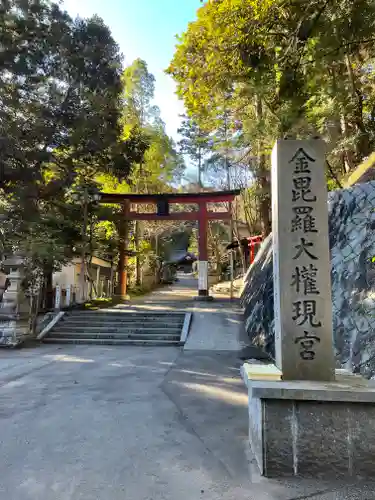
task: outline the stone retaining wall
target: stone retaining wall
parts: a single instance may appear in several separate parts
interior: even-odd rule
[[[371,261],[375,254],[375,181],[364,184],[360,184],[348,189],[340,190],[329,193],[328,202],[330,234],[334,342],[336,349],[338,367],[342,366],[370,377],[375,375],[375,262]],[[258,346],[273,356],[274,352],[273,272],[272,267],[272,239],[270,235],[265,241],[245,279],[245,285],[241,298],[245,311],[245,326],[250,344]]]

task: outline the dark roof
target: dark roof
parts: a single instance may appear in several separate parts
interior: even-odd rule
[[[197,260],[196,256],[192,253],[188,252],[185,250],[177,250],[172,253],[170,257],[166,261],[166,263],[177,264],[190,261],[191,262],[193,262]]]

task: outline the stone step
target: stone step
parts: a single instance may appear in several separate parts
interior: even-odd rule
[[[79,327],[83,325],[101,326],[116,327],[120,325],[124,325],[125,326],[130,325],[139,328],[154,326],[160,328],[166,328],[170,327],[177,328],[182,328],[184,321],[150,320],[146,321],[146,320],[141,321],[139,320],[118,320],[114,321],[113,319],[91,319],[87,320],[83,319],[64,318],[57,324],[73,326],[76,325]]]
[[[98,334],[86,332],[82,333],[74,332],[69,332],[65,331],[57,332],[53,331],[48,337],[48,339],[54,338],[55,339],[66,339],[70,338],[85,339],[116,339],[120,340],[122,339],[145,340],[167,340],[180,341],[180,334],[171,333],[169,334],[164,333],[164,334],[135,333],[102,333]]]
[[[66,314],[52,329],[43,340],[42,342],[58,344],[81,344],[104,345],[139,345],[160,346],[169,345],[178,346],[184,344],[180,340],[185,323],[185,318],[190,317],[183,313],[152,313],[121,311],[76,311]]]
[[[185,313],[178,312],[174,312],[162,313],[151,311],[124,311],[110,310],[104,309],[106,310],[88,311],[75,311],[69,312],[65,315],[66,317],[83,318],[94,317],[98,316],[103,317],[107,316],[118,317],[124,317],[141,318],[145,317],[169,319],[184,319]]]
[[[168,327],[164,328],[152,327],[151,326],[138,328],[136,326],[128,325],[121,325],[117,324],[110,327],[106,325],[100,327],[89,324],[85,326],[67,325],[62,323],[55,326],[52,330],[53,334],[55,332],[67,331],[65,332],[88,333],[98,334],[103,333],[114,333],[112,334],[121,333],[125,334],[132,333],[138,333],[161,334],[171,334],[180,335],[181,331],[181,328]]]
[[[103,339],[97,339],[89,338],[91,339],[71,338],[57,338],[45,337],[43,343],[56,344],[75,344],[98,345],[115,345],[154,346],[177,346],[182,345],[179,341],[171,340],[145,340],[123,339],[113,339],[109,338]]]

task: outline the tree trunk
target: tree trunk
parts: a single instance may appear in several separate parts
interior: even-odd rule
[[[332,149],[336,147],[339,142],[348,135],[348,128],[345,116],[340,110],[340,106],[337,107],[337,113],[331,120],[327,127],[329,136],[329,141]],[[351,167],[353,159],[353,152],[346,149],[342,149],[339,154],[340,164],[340,174],[344,175],[351,170]],[[340,70],[338,75],[335,66],[329,71],[332,81],[332,87],[334,94],[339,95],[340,91],[338,84],[338,79],[341,74]],[[344,69],[341,63],[340,66],[344,72]]]
[[[52,270],[49,269],[45,269],[44,272],[44,306],[46,310],[50,310],[54,308],[53,293],[53,274]]]
[[[32,294],[30,298],[29,319],[29,332],[33,338],[36,336],[37,324],[38,317],[40,308],[41,296],[41,291],[39,288],[36,294]]]
[[[355,168],[355,163],[353,150],[346,149],[343,153],[344,173],[346,174]],[[341,129],[343,137],[347,138],[350,137],[350,133],[347,121],[344,115],[342,114],[340,119]]]
[[[356,77],[354,73],[349,53],[345,55],[345,60],[348,76],[351,88],[352,97],[354,102],[354,110],[353,117],[355,126],[360,135],[356,145],[357,161],[360,161],[371,153],[370,148],[369,134],[365,126],[363,118],[363,96],[361,91],[358,87]]]
[[[244,250],[241,244],[240,244],[238,248],[240,254],[242,267],[242,273],[245,274],[247,270],[247,266],[246,261]],[[234,235],[238,242],[240,242],[241,238],[240,229],[239,231],[238,222],[238,218],[236,213],[235,211],[236,216],[235,217],[234,231]]]
[[[252,212],[252,208],[251,204],[253,200],[246,190],[244,190],[241,194],[242,201],[244,209],[245,220],[247,225],[249,234],[254,234],[255,231],[257,231],[257,221]]]
[[[202,191],[203,191],[202,171],[202,159],[201,150],[199,147],[198,158],[198,178],[199,190]]]
[[[263,238],[266,238],[272,230],[271,215],[270,177],[270,174],[267,165],[266,157],[264,151],[264,145],[262,139],[258,139],[258,161],[257,178],[259,189],[259,205],[261,224],[261,229]],[[261,99],[257,94],[256,99],[256,117],[259,123],[263,118],[263,108]]]
[[[260,169],[261,173],[259,177],[260,193],[260,207],[261,227],[262,237],[265,238],[272,232],[271,211],[270,183],[269,181],[268,174],[266,168],[266,162],[265,155],[261,154],[260,157]]]

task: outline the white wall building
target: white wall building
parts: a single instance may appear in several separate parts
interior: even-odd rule
[[[93,257],[88,269],[90,277],[90,285],[88,286],[89,296],[96,297],[111,296],[113,289],[115,277],[116,275],[114,266],[108,261],[97,257]],[[55,272],[53,276],[53,287],[59,286],[63,291],[70,287],[78,291],[80,284],[81,262],[80,258],[75,258],[72,262],[64,266],[59,272]]]

